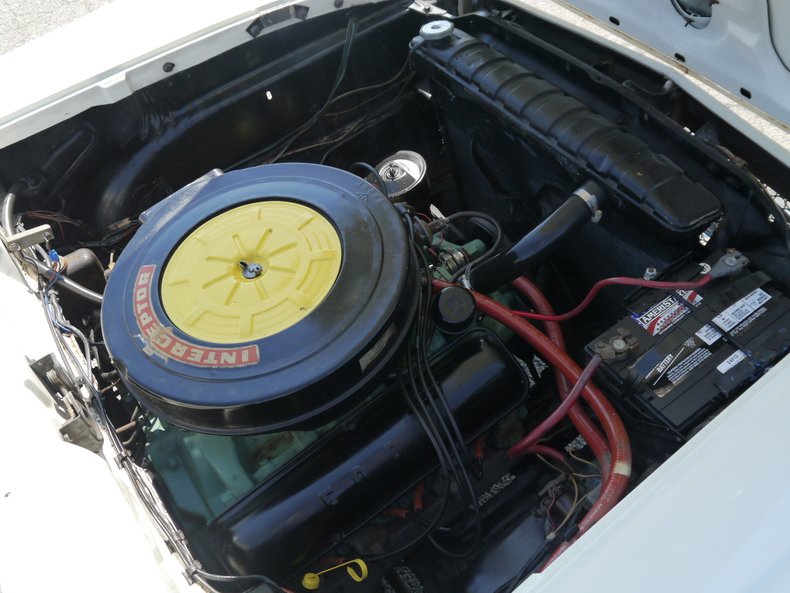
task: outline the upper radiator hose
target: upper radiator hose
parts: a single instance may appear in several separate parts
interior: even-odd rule
[[[510,249],[473,269],[468,280],[476,290],[484,292],[491,291],[504,284],[510,282],[547,258],[572,231],[593,218],[602,206],[604,193],[600,185],[593,181],[588,181],[580,187],[558,208]]]

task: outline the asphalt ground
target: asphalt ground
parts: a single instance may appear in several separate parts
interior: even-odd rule
[[[107,0],[0,0],[0,54],[5,53],[25,43],[59,27],[112,1]]]

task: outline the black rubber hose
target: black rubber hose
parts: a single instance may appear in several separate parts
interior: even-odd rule
[[[477,266],[471,271],[469,279],[471,286],[479,292],[490,292],[505,284],[509,283],[543,261],[556,250],[562,241],[583,224],[591,220],[602,204],[604,197],[604,192],[600,185],[592,181],[587,181],[575,191],[562,205],[508,250]]]

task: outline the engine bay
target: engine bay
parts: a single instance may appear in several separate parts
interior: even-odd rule
[[[95,451],[109,437],[191,579],[210,590],[509,592],[554,560],[790,350],[790,246],[783,166],[662,76],[506,4],[490,3],[480,12],[440,18],[398,3],[382,3],[297,22],[298,44],[289,27],[254,36],[245,44],[110,104],[94,108],[0,151],[4,241],[36,284],[62,355],[31,363],[63,413],[63,438]]]

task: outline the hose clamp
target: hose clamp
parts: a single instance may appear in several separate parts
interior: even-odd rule
[[[598,198],[592,193],[583,185],[576,189],[573,193],[584,201],[593,213],[599,210],[598,203]]]
[[[599,198],[587,189],[587,183],[574,190],[573,194],[583,200],[590,209],[593,215],[591,221],[594,223],[598,223],[602,216],[602,212],[599,207]]]

